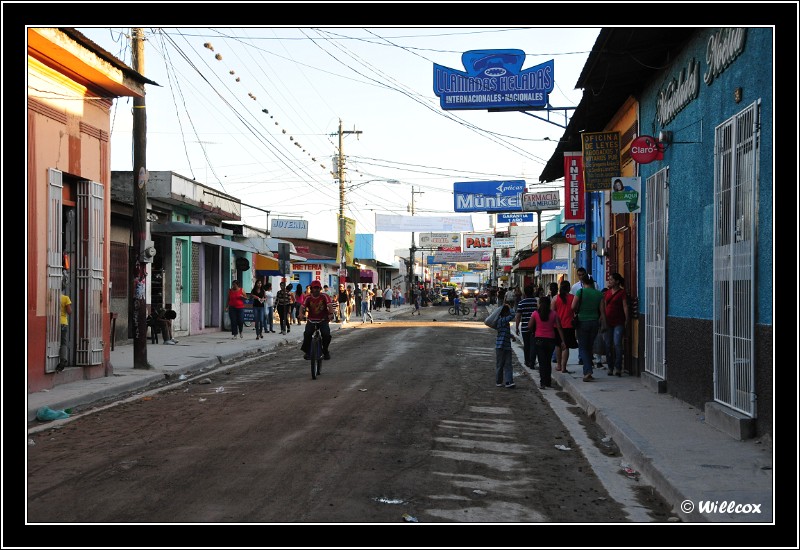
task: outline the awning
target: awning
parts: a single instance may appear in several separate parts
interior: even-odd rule
[[[225,236],[234,234],[231,230],[212,225],[195,224],[183,222],[171,221],[160,223],[150,223],[150,233],[154,235],[185,236],[198,236],[209,235]]]
[[[220,237],[212,236],[202,236],[201,240],[203,243],[226,247],[236,250],[240,250],[250,252],[259,252],[256,248],[238,243],[233,241],[227,240]]]
[[[268,271],[279,270],[279,263],[278,259],[273,257],[260,254],[256,254],[254,257],[254,263],[256,272],[262,270]]]

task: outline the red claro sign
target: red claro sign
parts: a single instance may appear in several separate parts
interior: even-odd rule
[[[572,245],[576,245],[583,241],[577,239],[577,233],[575,228],[571,227],[566,230],[565,235],[566,242]]]
[[[631,158],[636,162],[640,164],[647,164],[657,160],[663,160],[663,152],[660,144],[657,139],[651,136],[644,135],[634,139],[630,147]]]

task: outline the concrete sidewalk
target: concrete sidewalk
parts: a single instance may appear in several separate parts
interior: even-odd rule
[[[773,451],[770,437],[739,442],[704,422],[703,412],[667,395],[653,392],[637,377],[607,375],[605,370],[595,370],[596,382],[583,382],[576,350],[572,350],[568,374],[553,371],[553,380],[573,398],[618,446],[626,462],[648,479],[659,493],[674,506],[674,511],[684,522],[710,522],[773,523]],[[245,338],[232,340],[229,332],[178,338],[178,345],[148,344],[148,361],[154,369],[133,369],[133,345],[118,345],[111,354],[114,376],[63,384],[51,390],[29,394],[27,404],[29,432],[45,429],[70,419],[39,423],[35,419],[37,410],[44,405],[56,410],[74,408],[146,388],[151,384],[257,356],[282,346],[297,354],[303,327],[295,325],[288,334],[271,333],[256,341],[253,327],[245,328]],[[375,323],[411,313],[411,306],[404,305],[389,312],[374,312]],[[447,313],[445,307],[425,307],[419,319],[434,318]],[[518,360],[522,364],[522,350],[519,342],[513,346]],[[547,399],[560,399],[554,390],[544,390]],[[538,372],[521,367],[535,380],[538,389]],[[361,324],[360,318],[353,317],[351,326]],[[334,323],[333,330],[341,328]]]

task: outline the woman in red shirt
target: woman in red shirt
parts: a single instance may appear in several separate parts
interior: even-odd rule
[[[622,359],[623,351],[622,340],[629,321],[628,301],[624,285],[624,279],[619,273],[615,272],[609,275],[607,279],[607,290],[604,296],[605,302],[606,330],[604,336],[608,362],[608,375],[622,376]]]
[[[244,316],[243,312],[245,301],[247,297],[238,280],[233,280],[228,293],[228,303],[225,309],[229,314],[231,326],[232,338],[235,339],[238,333],[239,339],[243,339]]]
[[[559,292],[552,302],[551,305],[559,318],[566,346],[561,346],[561,341],[557,334],[556,341],[557,370],[568,374],[567,363],[569,359],[570,348],[575,349],[579,346],[575,335],[575,329],[572,323],[573,317],[572,306],[575,296],[570,293],[571,287],[569,280],[563,280],[559,286]]]

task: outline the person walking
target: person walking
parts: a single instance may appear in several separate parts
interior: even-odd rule
[[[414,308],[412,311],[412,316],[415,312],[417,315],[421,315],[421,290],[415,287],[412,291],[412,298],[414,302]]]
[[[228,302],[225,309],[229,315],[231,325],[232,339],[236,339],[238,334],[239,339],[243,339],[244,316],[243,311],[247,297],[238,280],[233,280],[230,288],[228,292]]]
[[[369,317],[370,323],[374,323],[374,321],[370,309],[373,294],[369,287],[363,283],[361,291],[361,306],[362,324],[366,323],[367,317]]]
[[[265,332],[275,333],[274,326],[274,295],[272,289],[272,283],[267,283],[265,291],[265,309],[266,319]]]
[[[559,286],[559,293],[555,299],[551,301],[551,309],[555,311],[559,318],[562,330],[563,340],[567,346],[561,347],[558,334],[555,348],[557,361],[556,371],[568,373],[567,364],[569,359],[570,349],[576,349],[578,345],[575,335],[575,329],[573,325],[573,320],[574,314],[572,310],[572,304],[576,297],[570,293],[571,286],[568,280],[563,280]]]
[[[578,291],[572,305],[572,309],[577,315],[579,322],[577,333],[581,360],[583,367],[583,381],[588,382],[594,381],[592,364],[593,350],[593,345],[598,333],[605,324],[605,303],[602,293],[594,288],[596,283],[589,276],[583,283],[583,287]]]
[[[607,290],[604,295],[605,305],[606,330],[604,334],[608,375],[622,376],[622,361],[623,349],[622,342],[624,334],[629,322],[629,313],[627,295],[624,286],[624,279],[619,273],[615,272],[609,275],[607,279]]]
[[[585,267],[578,267],[576,271],[578,279],[575,284],[572,285],[570,292],[572,295],[577,296],[577,292],[584,286],[586,281],[587,281],[591,278],[588,273]],[[579,345],[578,352],[578,359],[581,364],[583,364],[583,350]],[[593,357],[593,353],[589,360],[591,361]]]
[[[387,286],[384,292],[384,307],[386,312],[390,312],[393,300],[393,290],[391,286]]]
[[[524,295],[517,305],[515,316],[515,333],[522,336],[525,366],[535,370],[536,368],[537,357],[532,334],[528,329],[528,327],[531,316],[537,308],[537,300],[534,294],[534,289],[533,285],[525,285],[524,290]]]
[[[263,287],[263,283],[261,279],[257,279],[250,294],[253,301],[252,305],[253,309],[256,334],[256,339],[263,339],[263,333],[265,321],[265,296],[266,292]]]
[[[302,285],[298,283],[296,286],[294,293],[293,312],[293,320],[296,324],[300,325],[302,320],[303,312],[302,308],[305,296]]]
[[[344,325],[346,322],[348,303],[348,294],[344,283],[340,283],[338,292],[337,296],[337,300],[339,307],[336,320]]]
[[[60,295],[60,303],[59,307],[60,313],[60,337],[59,362],[56,368],[56,372],[62,372],[69,363],[68,351],[69,333],[69,317],[72,313],[72,302],[69,296],[62,291]]]
[[[511,342],[517,340],[511,333],[510,323],[515,317],[507,303],[504,303],[495,326],[497,332],[495,344],[496,357],[495,372],[495,378],[496,386],[511,389],[515,388],[515,383],[513,379],[512,351]]]
[[[560,325],[560,318],[555,312],[551,311],[551,302],[548,296],[538,298],[538,306],[531,316],[528,328],[534,338],[540,366],[540,388],[543,389],[552,387],[551,373],[551,359],[558,337],[560,341],[559,347],[566,347],[564,334]]]
[[[280,281],[280,288],[275,297],[275,304],[277,308],[279,317],[281,334],[284,335],[290,332],[290,324],[289,312],[291,304],[291,294],[290,290],[287,290],[285,281]]]
[[[550,302],[551,302],[551,309],[555,310],[554,309],[555,303],[554,301],[558,294],[559,290],[559,284],[555,282],[551,282],[548,286]],[[551,359],[551,363],[557,363],[557,355],[555,349],[554,350]],[[557,343],[555,348],[559,347]]]

